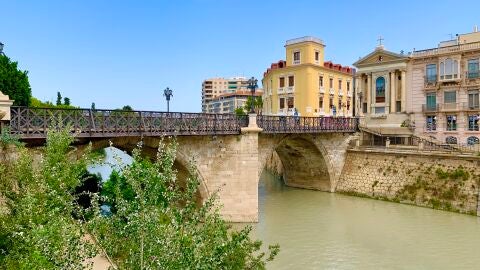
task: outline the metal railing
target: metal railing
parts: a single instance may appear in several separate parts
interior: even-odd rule
[[[257,125],[263,129],[263,133],[317,133],[340,132],[356,132],[358,128],[358,118],[348,117],[307,117],[285,116],[273,116],[257,115]]]
[[[231,114],[215,114],[193,113],[166,112],[144,111],[99,110],[83,109],[32,108],[26,107],[11,107],[11,119],[9,127],[11,133],[23,139],[42,139],[46,137],[48,130],[56,124],[70,127],[72,133],[76,133],[76,137],[107,137],[130,136],[151,136],[174,135],[204,135],[227,134],[239,134],[242,127],[247,126],[249,119]]]
[[[480,48],[480,42],[476,42],[472,43],[462,44],[457,45],[449,46],[442,47],[416,51],[412,52],[412,56],[415,57],[420,57],[431,56],[439,54],[455,52],[478,49]]]

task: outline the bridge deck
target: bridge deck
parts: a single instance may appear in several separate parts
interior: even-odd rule
[[[22,140],[37,139],[44,139],[49,129],[57,124],[68,127],[80,138],[100,138],[134,136],[205,135],[219,135],[240,134],[242,127],[248,126],[248,118],[244,116],[238,116],[231,114],[216,114],[140,111],[100,110],[78,109],[39,108],[19,107],[11,107],[11,120],[9,124],[10,133],[17,136]],[[261,116],[257,117],[257,124],[264,129],[262,133],[314,133],[337,132],[356,132],[358,124],[357,118],[335,117],[298,117],[276,116]]]

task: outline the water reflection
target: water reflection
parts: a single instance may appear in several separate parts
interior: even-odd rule
[[[275,261],[270,264],[270,269],[480,269],[480,218],[430,209],[328,193],[286,187],[271,174],[263,173],[259,186],[259,200],[260,222],[254,226],[254,235],[268,244],[279,243],[281,247],[281,252]]]

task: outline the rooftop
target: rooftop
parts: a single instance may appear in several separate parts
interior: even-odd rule
[[[313,42],[318,43],[322,45],[324,45],[324,44],[323,40],[312,36],[306,36],[302,37],[288,40],[286,41],[285,46],[286,46],[299,43],[306,42]]]

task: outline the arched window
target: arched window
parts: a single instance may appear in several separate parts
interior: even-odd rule
[[[380,77],[376,79],[376,103],[380,103],[385,102],[385,79],[384,77]]]
[[[457,144],[457,138],[452,136],[448,136],[447,138],[446,136],[446,143],[449,144]]]
[[[450,58],[448,58],[441,62],[440,63],[440,79],[442,80],[446,80],[455,79],[459,77],[458,74],[458,61]]]
[[[470,145],[479,144],[480,142],[479,138],[474,136],[470,136],[472,137],[468,137],[467,140],[467,144]]]

